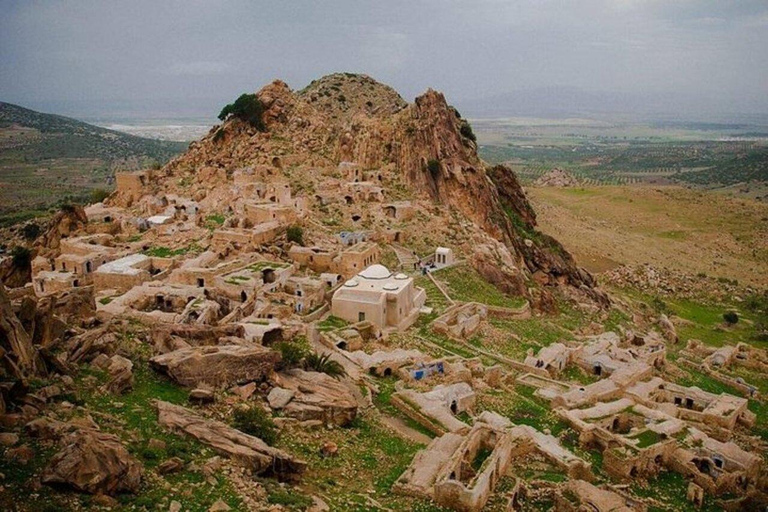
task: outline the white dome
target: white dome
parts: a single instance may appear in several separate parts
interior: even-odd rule
[[[360,276],[367,279],[385,279],[391,277],[391,272],[384,266],[380,264],[374,264],[365,269],[358,274]]]
[[[358,285],[360,283],[355,279],[354,278],[345,282],[344,285],[346,287],[354,287]]]

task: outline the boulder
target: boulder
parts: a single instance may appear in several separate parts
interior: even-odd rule
[[[157,471],[161,474],[167,474],[177,472],[184,468],[184,461],[177,457],[173,457],[157,465]]]
[[[215,387],[226,387],[251,381],[260,381],[267,377],[274,369],[275,364],[281,360],[280,353],[259,345],[225,345],[223,346],[209,346],[185,348],[154,357],[150,360],[150,364],[156,369],[166,374],[182,385],[191,387],[205,384]]]
[[[115,355],[110,358],[107,370],[110,376],[110,379],[105,386],[106,390],[115,394],[122,394],[133,388],[133,372],[132,374],[133,363],[128,359],[119,355]]]
[[[19,442],[19,438],[18,434],[14,433],[6,432],[2,432],[4,433],[0,433],[0,445],[8,447],[16,444]]]
[[[678,343],[678,335],[675,326],[665,314],[661,314],[658,323],[662,335],[665,340],[670,343]]]
[[[221,422],[207,419],[186,408],[162,401],[158,401],[156,405],[158,412],[158,423],[166,428],[189,435],[223,455],[251,470],[256,474],[271,473],[283,478],[289,478],[304,472],[306,468],[306,463],[281,450],[271,447],[259,438],[244,433]]]
[[[284,389],[286,388],[275,387],[268,393],[267,399],[269,406],[273,409],[282,409],[294,398],[295,394],[294,390]]]
[[[118,343],[118,337],[113,333],[107,332],[107,328],[99,328],[86,331],[84,333],[74,337],[67,342],[68,361],[72,363],[89,362],[101,354],[104,354],[109,357],[115,353]]]
[[[191,391],[188,398],[190,402],[198,404],[204,404],[213,403],[215,398],[213,393],[210,389],[202,388],[196,388]]]
[[[280,388],[274,388],[270,395],[278,389],[282,389],[279,396],[284,399],[288,397],[288,392],[293,392],[293,397],[281,408],[284,414],[302,421],[311,420],[317,420],[327,424],[342,426],[349,424],[357,416],[357,402],[354,396],[344,383],[324,373],[306,371],[298,369],[293,369],[280,374],[277,380]],[[278,396],[273,396],[273,401],[277,403]]]
[[[106,494],[110,495],[121,492],[136,492],[139,488],[143,471],[141,464],[129,453],[116,436],[92,430],[80,430],[66,436],[62,439],[64,446],[52,459],[42,475],[42,482],[46,484],[65,484],[79,491],[94,494]]]

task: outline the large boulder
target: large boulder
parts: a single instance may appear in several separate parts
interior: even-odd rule
[[[107,369],[110,379],[105,386],[106,390],[115,394],[122,394],[132,389],[134,381],[132,370],[134,364],[128,359],[119,355],[114,355],[109,360]]]
[[[52,459],[42,475],[42,482],[51,485],[68,485],[79,491],[94,494],[106,494],[111,495],[123,492],[136,492],[139,488],[143,471],[141,464],[129,453],[116,436],[84,428],[62,438],[64,446]]]
[[[270,392],[270,406],[277,409],[281,409],[285,415],[304,421],[309,420],[319,420],[326,424],[332,424],[340,426],[347,425],[355,419],[358,407],[354,396],[344,383],[324,373],[309,372],[298,369],[294,369],[280,374],[276,379],[280,387],[276,388],[286,391],[285,398],[290,392],[293,396],[288,400],[279,400]]]
[[[251,470],[256,474],[271,473],[283,478],[289,478],[303,472],[306,468],[306,463],[281,450],[271,447],[257,437],[246,434],[221,422],[207,419],[186,408],[162,401],[158,401],[156,405],[158,412],[158,424],[177,432],[181,432],[191,436],[214,450]]]
[[[208,346],[184,348],[154,357],[149,362],[156,369],[166,374],[182,385],[191,387],[205,384],[215,387],[227,387],[237,384],[265,379],[272,371],[281,358],[280,353],[259,345],[226,345],[222,346]]]

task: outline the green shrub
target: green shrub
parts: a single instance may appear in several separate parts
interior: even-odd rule
[[[461,135],[470,140],[474,142],[477,140],[475,135],[470,124],[465,120],[463,120],[460,127],[460,131]]]
[[[31,263],[31,252],[28,248],[21,246],[16,246],[11,250],[12,262],[13,266],[18,269],[25,269],[30,267]]]
[[[99,203],[105,200],[110,194],[109,190],[101,189],[97,188],[90,191],[89,198],[89,202],[93,204],[94,203]]]
[[[427,168],[433,178],[437,178],[440,172],[441,168],[440,162],[435,159],[430,159],[427,164]]]
[[[303,236],[303,229],[299,226],[293,225],[295,226],[290,226],[287,230],[287,239],[289,242],[293,242],[298,244],[302,246],[304,245]]]
[[[737,313],[733,311],[729,311],[723,314],[723,318],[726,323],[730,325],[734,325],[739,322],[739,317]]]
[[[268,491],[267,502],[271,504],[282,505],[294,509],[303,510],[311,506],[313,502],[310,497],[299,494],[294,490],[283,489],[279,488],[275,488]]]
[[[218,118],[223,121],[230,116],[236,117],[256,128],[260,131],[265,131],[265,126],[262,119],[264,108],[261,102],[255,94],[242,94],[234,103],[226,105],[219,114]]]
[[[281,353],[280,369],[288,369],[298,367],[304,358],[308,353],[307,349],[303,346],[297,343],[285,341],[282,341],[277,344],[275,348]]]
[[[21,232],[23,237],[27,240],[32,240],[36,239],[39,235],[41,230],[39,225],[34,223],[28,223],[23,226]]]
[[[313,371],[324,373],[336,378],[346,375],[346,372],[341,364],[330,359],[330,354],[319,355],[315,353],[311,353],[306,356],[304,360],[304,370]]]
[[[245,433],[258,437],[271,446],[276,442],[278,435],[278,431],[276,426],[266,411],[259,406],[254,406],[249,408],[235,410],[233,417],[233,426],[237,429]]]

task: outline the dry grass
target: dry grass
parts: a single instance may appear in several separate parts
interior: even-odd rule
[[[703,273],[713,276],[737,279],[741,282],[765,286],[768,282],[768,205],[750,200],[730,198],[720,194],[689,190],[677,187],[622,187],[604,186],[577,188],[529,188],[527,192],[537,212],[541,229],[561,241],[574,255],[579,263],[594,272],[601,272],[622,264],[637,264],[648,263],[692,274]]]

